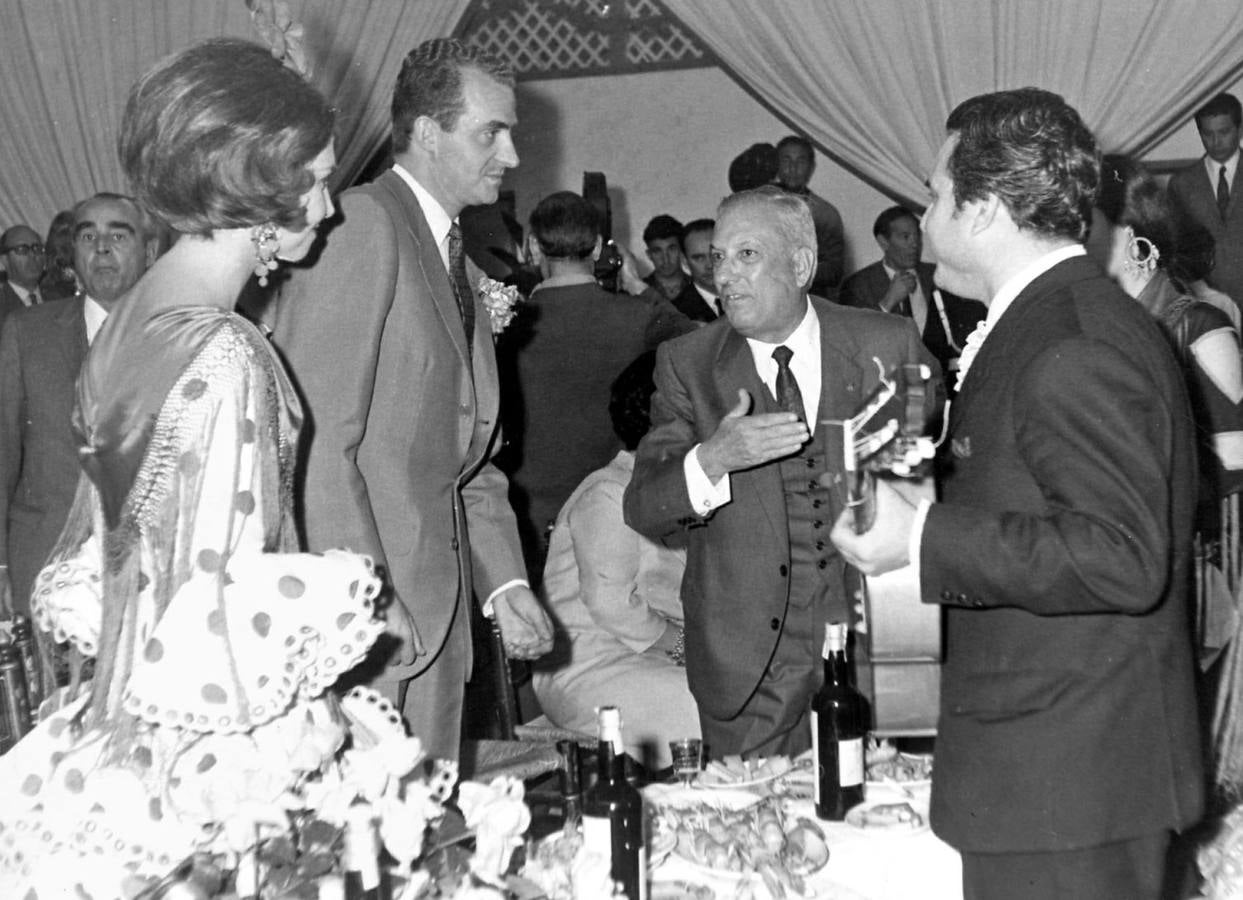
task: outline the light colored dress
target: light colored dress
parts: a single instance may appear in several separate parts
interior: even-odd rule
[[[620,707],[627,750],[645,765],[661,768],[670,765],[669,740],[700,736],[698,711],[687,684],[685,670],[653,646],[668,626],[682,627],[683,615],[679,592],[686,561],[685,550],[668,548],[646,538],[624,525],[622,501],[633,471],[634,454],[623,450],[607,466],[590,474],[569,498],[556,519],[544,573],[544,598],[558,628],[555,650],[536,665],[532,683],[543,710],[557,726],[593,734],[598,706],[613,705]]]
[[[288,810],[305,805],[295,794],[304,780],[332,760],[346,735],[346,721],[325,688],[362,658],[383,628],[371,613],[379,583],[366,557],[338,551],[322,555],[298,554],[292,520],[292,475],[300,411],[289,381],[265,339],[241,317],[213,309],[145,309],[133,302],[109,320],[83,370],[76,423],[84,468],[73,510],[50,567],[37,578],[31,605],[39,626],[97,661],[91,690],[50,715],[0,761],[0,896],[120,896],[127,879],[163,875],[193,851],[243,853],[255,842],[256,827],[282,827]]]

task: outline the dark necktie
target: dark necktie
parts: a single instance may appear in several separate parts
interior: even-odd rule
[[[716,313],[718,317],[725,315],[722,303],[719,297],[715,297],[713,301]]]
[[[449,235],[449,271],[453,288],[465,334],[468,357],[473,355],[473,338],[475,322],[475,311],[474,300],[466,274],[464,248],[460,229],[457,223],[452,223]]]
[[[777,363],[778,369],[775,385],[775,393],[778,404],[785,411],[794,413],[800,421],[805,420],[805,410],[803,400],[799,386],[788,365],[794,353],[786,346],[782,345],[776,348],[771,355]]]
[[[1227,179],[1226,167],[1224,165],[1220,167],[1217,188],[1217,204],[1222,221],[1226,220],[1229,201],[1229,195],[1230,191]]]

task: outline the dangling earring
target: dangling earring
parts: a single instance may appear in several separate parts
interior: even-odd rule
[[[255,253],[256,261],[254,273],[258,278],[258,282],[261,287],[266,287],[268,283],[268,273],[275,270],[278,266],[276,255],[279,250],[278,234],[276,226],[269,222],[254,228],[252,232],[251,239],[255,246]]]
[[[1133,234],[1127,242],[1123,266],[1127,273],[1133,277],[1150,277],[1156,266],[1160,256],[1159,250],[1148,238]]]

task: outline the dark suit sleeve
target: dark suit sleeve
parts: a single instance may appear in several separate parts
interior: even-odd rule
[[[658,347],[654,375],[656,390],[651,402],[651,426],[636,452],[634,473],[625,493],[623,505],[627,525],[652,539],[658,539],[698,520],[692,508],[687,488],[683,466],[686,455],[701,440],[696,431],[691,397],[675,367],[670,344]]]
[[[357,193],[340,199],[347,224],[330,234],[316,265],[294,272],[279,299],[274,336],[304,400],[313,435],[304,435],[303,487],[305,535],[309,549],[320,551],[337,546],[371,555],[376,564],[387,565],[387,557],[377,529],[367,483],[356,460],[370,414],[381,343],[393,298],[398,268],[396,241],[388,214],[371,199]]]
[[[1171,553],[1168,436],[1174,427],[1168,407],[1152,396],[1153,382],[1115,349],[1082,337],[1060,342],[1038,357],[1021,376],[1015,402],[1021,411],[1014,437],[1016,449],[1044,496],[1047,514],[987,511],[963,505],[933,503],[921,535],[920,569],[925,601],[977,606],[1006,605],[1045,615],[1100,612],[1143,613],[1159,602],[1166,587]]]
[[[648,287],[635,300],[647,304],[649,315],[644,334],[645,345],[651,350],[667,339],[695,330],[698,326],[694,321],[653,288]]]
[[[511,581],[526,579],[527,574],[521,551],[516,520],[508,498],[509,481],[490,459],[461,488],[472,555],[473,578],[477,599],[482,603],[498,588]],[[495,454],[501,445],[499,432],[490,453]]]
[[[2,481],[4,506],[0,513],[0,564],[8,565],[8,523],[11,504],[14,500],[22,462],[22,414],[25,392],[22,378],[20,344],[18,337],[19,326],[9,317],[0,326],[0,481]]]

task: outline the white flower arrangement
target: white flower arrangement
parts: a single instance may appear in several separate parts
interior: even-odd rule
[[[500,334],[510,323],[517,314],[515,307],[521,300],[517,287],[507,286],[496,280],[486,276],[481,276],[477,288],[480,296],[489,314],[491,331],[494,336]]]

